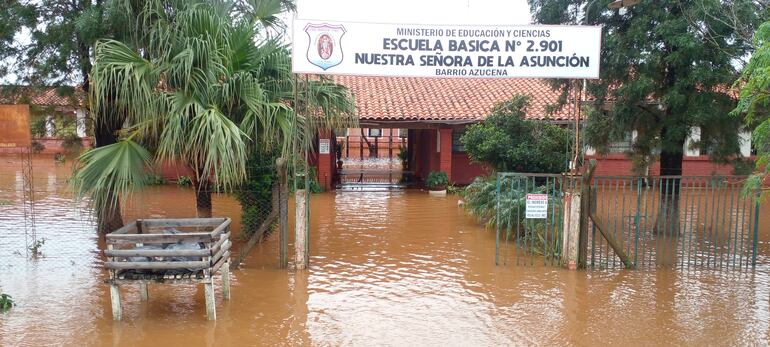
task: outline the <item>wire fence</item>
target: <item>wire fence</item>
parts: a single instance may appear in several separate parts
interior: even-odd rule
[[[540,262],[546,265],[560,265],[564,244],[564,193],[582,191],[587,205],[580,212],[587,228],[580,241],[586,253],[583,262],[589,269],[608,269],[621,268],[646,269],[661,267],[685,269],[740,269],[754,266],[757,261],[761,210],[757,192],[743,192],[745,177],[731,176],[595,177],[583,188],[582,178],[546,174],[498,173],[495,215],[497,230],[496,263],[506,263],[513,248],[517,265],[530,265]]]
[[[3,236],[0,240],[0,252],[24,254],[30,250],[25,240],[30,232],[35,233],[40,246],[49,253],[59,253],[65,249],[67,234],[97,235],[97,221],[90,199],[76,199],[68,182],[69,171],[47,172],[40,170],[33,178],[32,190],[34,199],[31,204],[36,212],[34,230],[24,229],[31,217],[25,210],[30,204],[26,197],[23,175],[14,173],[0,173],[0,232]],[[212,208],[212,215],[216,217],[231,217],[233,222],[234,239],[242,245],[251,240],[260,242],[270,235],[277,220],[278,200],[278,184],[269,180],[268,185],[256,187],[245,185],[231,192],[212,192],[209,203]],[[124,223],[143,218],[192,218],[198,216],[198,206],[196,192],[192,186],[168,182],[145,187],[121,202],[121,216]]]

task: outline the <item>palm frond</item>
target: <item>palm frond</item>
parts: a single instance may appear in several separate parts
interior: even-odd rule
[[[102,211],[114,211],[120,201],[127,198],[134,191],[144,186],[148,180],[148,171],[152,163],[151,154],[143,147],[129,139],[125,139],[114,144],[88,150],[79,157],[79,166],[71,182],[75,195],[79,198],[90,196],[96,209]]]

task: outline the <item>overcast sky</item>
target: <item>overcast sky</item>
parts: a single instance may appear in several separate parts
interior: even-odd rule
[[[361,0],[297,0],[298,12],[296,17],[304,19],[313,19],[345,21],[386,23],[425,24],[491,24],[503,25],[528,24],[532,21],[527,0],[393,0],[383,1]],[[0,79],[0,83],[16,83],[15,75],[11,75],[4,79]],[[21,34],[16,37],[24,42],[29,40],[28,34]],[[291,18],[286,18],[291,31]]]
[[[529,7],[526,0],[396,0],[382,1],[360,0],[297,0],[298,12],[298,18],[305,19],[317,19],[364,22],[430,24],[497,24],[502,25],[527,24],[531,22]]]

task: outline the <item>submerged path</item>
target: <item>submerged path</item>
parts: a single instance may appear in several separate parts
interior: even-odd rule
[[[140,302],[138,288],[125,288],[122,322],[112,322],[100,244],[86,209],[73,203],[64,183],[70,168],[36,160],[37,236],[46,240],[41,260],[27,261],[24,256],[23,224],[17,191],[16,163],[1,157],[5,164],[0,172],[0,287],[18,302],[18,306],[0,318],[0,346],[47,345],[90,346],[223,345],[479,346],[535,344],[544,345],[705,345],[766,344],[770,336],[770,223],[762,222],[759,265],[755,272],[600,271],[578,272],[539,266],[494,266],[494,234],[484,229],[457,207],[457,197],[432,198],[421,192],[328,193],[312,196],[311,270],[299,273],[277,270],[277,234],[256,246],[239,271],[233,272],[232,301],[223,301],[217,291],[218,322],[206,322],[202,286],[151,286],[149,303]],[[182,217],[195,215],[192,190],[162,185],[137,195],[128,209],[129,217]],[[236,222],[240,215],[238,203],[225,195],[214,198],[214,214],[231,216]]]

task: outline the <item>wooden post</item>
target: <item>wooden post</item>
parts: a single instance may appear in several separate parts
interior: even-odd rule
[[[120,298],[120,294],[118,285],[114,283],[110,283],[110,291],[111,307],[114,320],[118,321],[122,320],[122,314]],[[109,274],[110,280],[115,280],[115,270],[109,270]],[[107,247],[108,250],[112,251],[114,248],[113,244],[108,244]],[[114,257],[108,257],[108,261],[114,261]]]
[[[392,159],[393,157],[393,150],[392,146],[393,142],[393,129],[390,129],[389,132],[388,151],[389,149],[389,159]]]
[[[288,182],[287,178],[288,172],[285,158],[278,158],[276,161],[276,166],[278,171],[279,191],[279,262],[279,268],[288,268]]]
[[[112,283],[110,286],[110,293],[111,303],[112,309],[113,319],[117,321],[122,321],[122,314],[119,288],[117,284]]]
[[[141,282],[139,286],[141,298],[142,301],[148,301],[149,297],[148,287],[148,283],[144,282]]]
[[[306,244],[308,228],[306,217],[307,199],[307,192],[303,189],[298,189],[295,194],[295,268],[299,270],[307,268]]]
[[[230,287],[230,273],[229,269],[230,265],[230,260],[228,259],[224,264],[220,270],[222,283],[223,297],[224,300],[230,300],[231,296]]]
[[[209,320],[216,320],[215,294],[213,281],[213,277],[209,277],[207,282],[204,283],[204,293],[206,306],[207,318]]]
[[[214,275],[213,270],[212,257],[202,257],[202,260],[208,263],[208,267],[203,270],[204,280],[204,295],[206,308],[207,318],[209,320],[216,320],[215,294],[214,287]],[[211,249],[212,245],[210,241],[206,244],[208,249]]]
[[[567,211],[564,215],[564,232],[562,242],[562,249],[564,250],[562,254],[562,265],[566,267],[570,270],[577,270],[579,255],[579,246],[581,219],[581,194],[575,191],[565,193],[564,200],[564,211]]]

